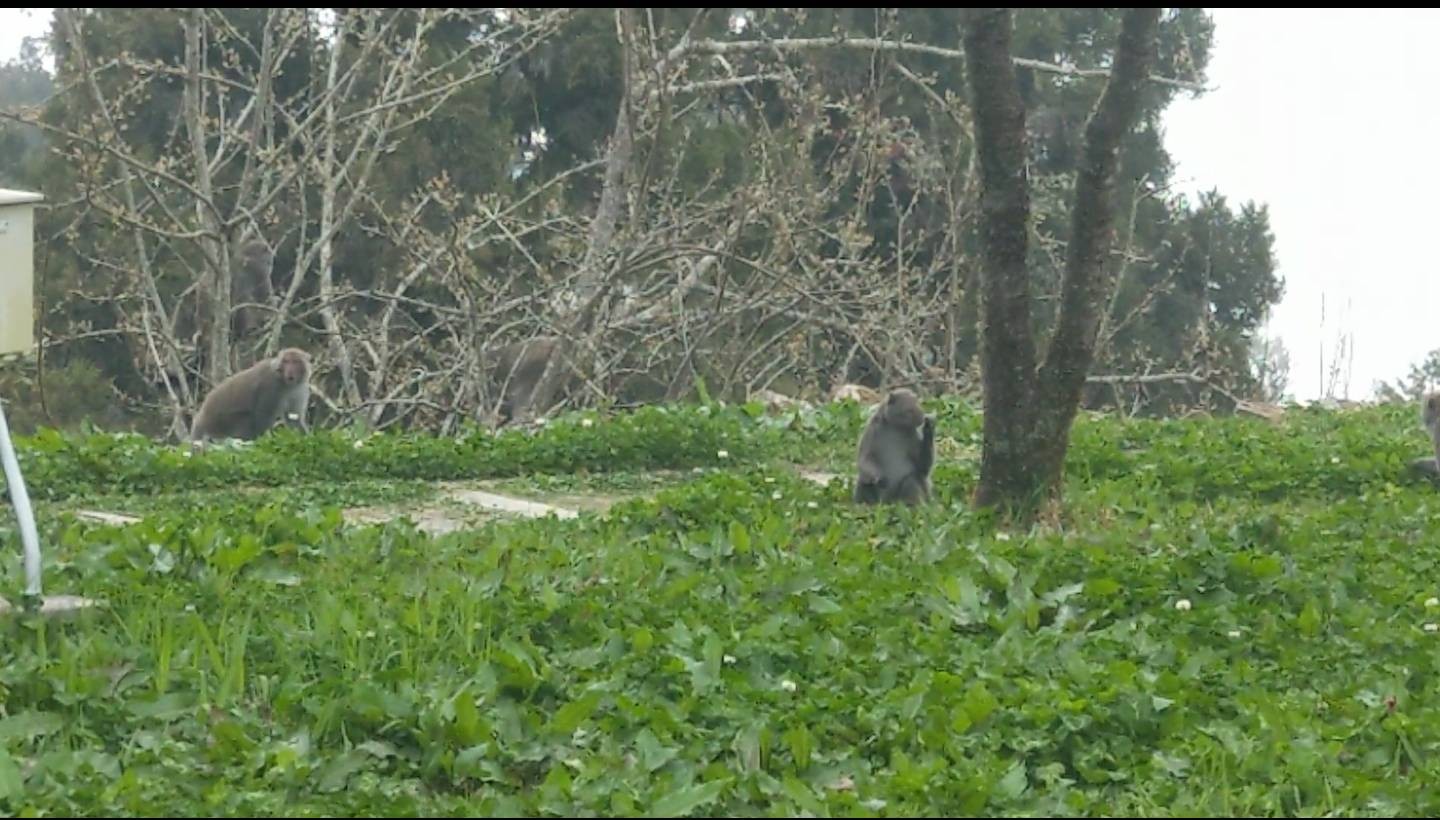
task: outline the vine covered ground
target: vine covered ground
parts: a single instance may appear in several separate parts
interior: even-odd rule
[[[971,816],[1435,815],[1440,804],[1440,492],[1404,472],[1427,445],[1409,406],[1339,413],[1293,409],[1278,423],[1249,418],[1152,421],[1081,417],[1072,440],[1063,519],[1032,530],[1007,530],[967,505],[978,461],[979,415],[960,402],[937,401],[941,456],[932,505],[860,510],[849,503],[849,469],[864,410],[850,402],[777,417],[756,407],[680,406],[564,417],[535,432],[432,436],[278,431],[252,446],[196,454],[129,435],[43,433],[19,442],[46,552],[47,592],[89,595],[103,605],[72,620],[0,620],[0,812],[13,816]],[[341,512],[352,504],[417,505],[438,482],[485,480],[534,493],[618,493],[617,501],[571,518],[499,519],[434,536],[404,518],[355,526]],[[22,586],[18,538],[7,506],[0,521],[0,592],[14,602]],[[81,507],[120,509],[140,520],[116,526],[75,517]],[[797,467],[840,474],[829,485],[803,478]]]

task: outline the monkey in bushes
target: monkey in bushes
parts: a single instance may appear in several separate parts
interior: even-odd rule
[[[264,242],[253,238],[240,249],[240,259],[233,272],[231,281],[232,323],[233,332],[238,337],[243,338],[262,326],[265,319],[265,309],[254,305],[269,306],[274,298],[271,277],[273,254]]]
[[[1422,398],[1421,421],[1431,440],[1434,455],[1412,461],[1411,469],[1434,480],[1440,480],[1440,393],[1431,393]]]
[[[216,387],[203,402],[192,427],[191,441],[199,443],[209,439],[235,438],[253,440],[293,414],[302,430],[309,432],[306,415],[310,390],[309,383],[311,368],[309,355],[304,350],[289,348],[229,377]]]
[[[497,419],[502,425],[525,417],[528,412],[549,409],[532,407],[535,391],[548,363],[559,354],[559,339],[552,336],[541,336],[505,345],[494,352],[487,365],[490,382],[500,393]],[[561,370],[559,391],[563,394],[578,387],[581,383],[565,359],[554,362],[553,368]]]
[[[522,413],[529,405],[535,388],[557,346],[557,340],[551,337],[538,337],[527,341],[509,344],[498,350],[492,363],[494,379],[500,387],[502,399],[498,409],[499,417],[502,422],[509,422]]]
[[[870,418],[860,439],[858,451],[858,472],[853,501],[862,504],[901,502],[912,506],[929,499],[931,494],[930,476],[934,461],[934,417],[925,415],[916,394],[909,389],[901,388],[889,392]]]

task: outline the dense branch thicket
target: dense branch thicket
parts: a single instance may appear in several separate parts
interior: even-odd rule
[[[0,73],[0,139],[22,134],[30,147],[0,183],[44,191],[50,201],[38,236],[46,379],[97,399],[45,403],[54,424],[123,400],[140,423],[181,431],[210,384],[287,345],[315,354],[317,423],[420,426],[450,432],[468,420],[489,421],[500,403],[494,365],[507,345],[542,336],[560,343],[532,410],[681,398],[698,389],[736,399],[763,388],[816,396],[847,382],[954,392],[978,388],[981,171],[962,51],[958,10],[769,9],[728,15],[720,10],[230,9],[57,9],[51,41],[57,60],[53,89],[35,94],[33,60]],[[1115,188],[1117,287],[1101,314],[1087,404],[1158,413],[1251,395],[1250,336],[1279,295],[1264,209],[1233,211],[1218,193],[1193,203],[1167,191],[1171,165],[1152,124],[1121,139]],[[1122,17],[1109,9],[1018,10],[1011,72],[1025,110],[1034,241],[1026,249],[1039,327],[1052,327],[1070,240],[1065,228],[1086,118],[1102,90]],[[1147,110],[1202,81],[1212,27],[1202,12],[1178,9],[1160,21]]]

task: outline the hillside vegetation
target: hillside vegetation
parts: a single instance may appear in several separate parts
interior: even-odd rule
[[[850,462],[864,412],[852,403],[779,418],[752,407],[689,406],[562,418],[536,434],[475,432],[458,439],[281,431],[250,447],[195,454],[128,436],[43,434],[20,441],[45,544],[47,592],[91,595],[105,606],[73,620],[0,622],[0,812],[15,816],[410,816],[956,816],[1435,815],[1440,745],[1440,493],[1405,476],[1404,462],[1426,451],[1410,406],[1339,413],[1295,409],[1278,424],[1248,418],[1141,421],[1082,417],[1075,429],[1063,519],[1037,531],[1006,531],[967,506],[977,463],[979,414],[963,404],[935,402],[941,439],[935,503],[920,509],[858,509],[849,503]],[[505,520],[433,538],[404,520],[355,528],[341,518],[347,504],[421,499],[433,482],[492,478],[535,489],[640,488],[640,495],[574,519]],[[0,592],[15,601],[21,586],[18,540],[5,507]],[[88,523],[68,511],[101,504],[143,517],[127,527]],[[841,473],[827,486],[801,477],[797,466]]]

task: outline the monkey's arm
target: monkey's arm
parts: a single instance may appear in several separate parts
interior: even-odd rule
[[[872,485],[883,485],[885,473],[883,466],[877,456],[877,451],[879,447],[879,437],[876,419],[872,418],[865,428],[860,441],[858,451],[858,467],[857,486]]]
[[[934,466],[934,438],[935,418],[927,415],[922,425],[922,434],[920,446],[915,468],[915,473],[920,476],[928,476]]]
[[[859,459],[857,484],[868,485],[872,484],[883,486],[885,477],[883,468],[877,459],[868,452],[863,452]]]
[[[295,422],[306,433],[310,432],[308,425],[307,418],[309,391],[308,387],[297,390],[288,397],[281,409],[282,421],[290,423],[289,417],[292,412],[297,416]]]

